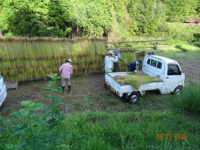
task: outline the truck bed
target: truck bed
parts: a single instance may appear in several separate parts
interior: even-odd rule
[[[105,76],[106,84],[110,85],[112,90],[114,89],[117,95],[120,95],[118,96],[122,97],[124,93],[130,93],[134,91],[139,91],[141,94],[141,96],[143,92],[147,90],[154,90],[158,89],[162,87],[163,82],[152,82],[147,84],[143,84],[137,89],[135,89],[132,85],[126,84],[128,85],[122,85],[119,83],[115,81],[113,77],[118,76],[125,76],[130,74],[127,72],[113,72],[111,73],[106,73]]]

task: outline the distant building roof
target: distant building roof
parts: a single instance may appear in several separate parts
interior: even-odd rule
[[[200,19],[187,19],[186,18],[185,23],[200,23]]]

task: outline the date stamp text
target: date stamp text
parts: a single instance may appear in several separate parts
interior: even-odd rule
[[[175,135],[171,134],[156,134],[156,138],[159,139],[164,139],[169,140],[173,139],[178,140],[186,140],[187,138],[187,134],[173,134]]]

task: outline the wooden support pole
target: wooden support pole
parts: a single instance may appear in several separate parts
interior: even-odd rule
[[[110,42],[105,42],[105,44],[113,44],[126,43],[133,43],[146,42],[153,42],[164,41],[166,40],[161,39],[163,40],[154,40],[140,41],[120,41],[116,42],[118,41]]]
[[[151,48],[155,48],[153,47],[122,47],[119,49],[123,51],[124,50],[133,50],[140,49]],[[115,50],[117,48],[105,48],[108,50],[113,50],[111,49]]]

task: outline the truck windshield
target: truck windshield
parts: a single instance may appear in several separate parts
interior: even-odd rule
[[[179,65],[172,64],[168,64],[168,75],[180,75],[180,70],[178,66]]]

